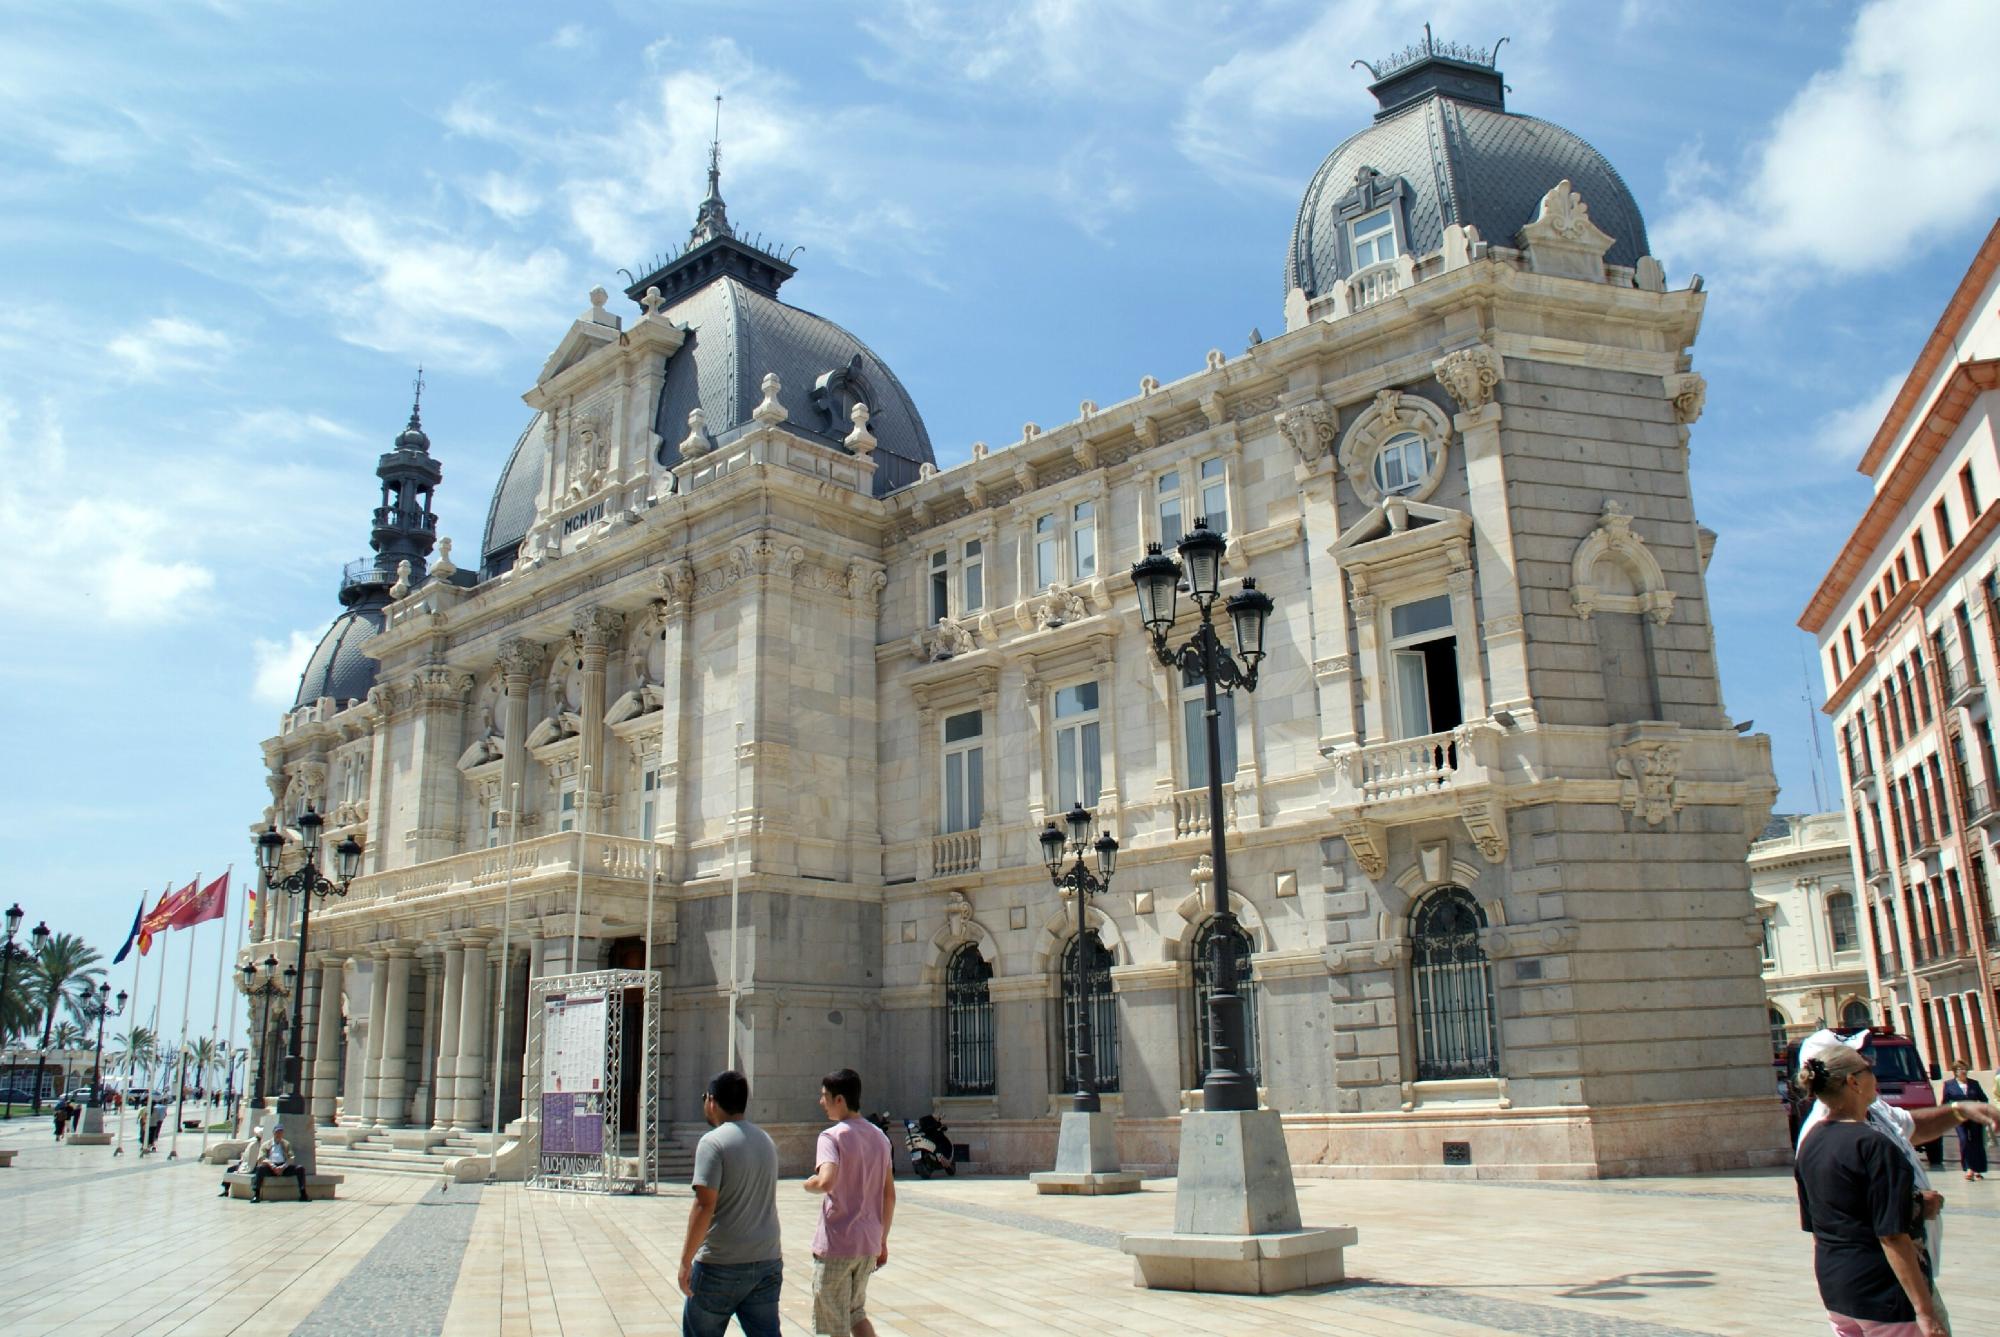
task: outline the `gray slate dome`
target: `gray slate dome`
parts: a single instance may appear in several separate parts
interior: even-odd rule
[[[1630,191],[1611,164],[1583,139],[1555,124],[1504,110],[1504,86],[1488,55],[1449,47],[1427,41],[1377,68],[1372,90],[1381,105],[1373,125],[1348,138],[1323,161],[1304,194],[1286,262],[1285,284],[1318,298],[1353,272],[1345,223],[1392,194],[1400,201],[1400,253],[1420,256],[1440,250],[1446,225],[1474,225],[1489,244],[1512,246],[1518,229],[1533,218],[1545,193],[1566,178],[1588,206],[1592,222],[1614,239],[1604,261],[1630,267],[1648,252],[1644,220]]]
[[[343,705],[365,698],[376,681],[377,662],[362,653],[361,647],[378,634],[384,621],[378,608],[358,607],[347,610],[335,619],[313,652],[301,676],[294,709],[328,697]]]

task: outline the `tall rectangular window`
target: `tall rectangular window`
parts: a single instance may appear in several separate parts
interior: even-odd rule
[[[947,717],[943,722],[943,782],[942,805],[944,832],[949,833],[972,829],[979,825],[983,814],[983,721],[981,712],[975,710]]]
[[[1199,467],[1201,513],[1212,531],[1227,534],[1229,527],[1226,462],[1220,457],[1203,461]]]
[[[1205,714],[1205,695],[1200,670],[1191,668],[1183,671],[1183,716],[1187,785],[1191,788],[1203,788],[1208,782],[1207,728]],[[1233,779],[1237,765],[1236,734],[1233,695],[1217,693],[1217,714],[1219,770],[1225,784]]]
[[[489,849],[497,847],[501,842],[501,823],[502,801],[497,795],[485,804],[485,847]]]
[[[947,551],[939,550],[932,554],[930,560],[930,622],[935,623],[949,616],[949,556]]]
[[[1073,582],[1081,582],[1094,578],[1097,572],[1097,550],[1094,502],[1077,502],[1072,509],[1072,523],[1070,537],[1071,565],[1071,578]]]
[[[1354,258],[1352,269],[1357,272],[1373,265],[1385,263],[1395,258],[1397,253],[1395,232],[1391,210],[1382,209],[1361,217],[1350,224],[1350,235]]]
[[[559,809],[558,830],[566,832],[576,829],[577,797],[577,782],[574,778],[563,780],[559,795]]]
[[[1056,798],[1057,811],[1063,812],[1080,802],[1086,807],[1095,807],[1102,787],[1098,684],[1093,680],[1057,690],[1054,701]]]
[[[1965,506],[1969,525],[1973,524],[1979,517],[1981,509],[1972,464],[1967,464],[1960,469],[1959,478],[1962,500]]]
[[[1390,648],[1392,681],[1390,685],[1397,737],[1412,738],[1454,729],[1462,722],[1455,640],[1449,595],[1438,595],[1391,608]]]
[[[1932,509],[1941,552],[1949,553],[1955,541],[1947,499],[1940,499]]]
[[[641,800],[639,816],[639,827],[635,838],[649,841],[655,839],[659,780],[658,766],[649,766],[644,772],[641,779]]]
[[[971,539],[964,544],[961,572],[961,613],[972,613],[984,608],[983,580],[983,542],[979,539]]]
[[[1157,512],[1159,524],[1159,539],[1164,550],[1172,551],[1184,534],[1181,488],[1181,480],[1178,471],[1170,471],[1161,475],[1156,481]]]
[[[1058,536],[1056,526],[1056,518],[1052,513],[1037,517],[1034,523],[1034,556],[1036,589],[1045,589],[1056,582],[1059,570],[1058,561]]]

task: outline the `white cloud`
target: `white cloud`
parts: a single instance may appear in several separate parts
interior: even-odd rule
[[[1857,461],[1880,427],[1893,401],[1907,378],[1907,372],[1898,372],[1891,375],[1872,391],[1854,402],[1825,414],[1814,424],[1808,443],[1815,454],[1826,460],[1851,464]]]
[[[574,51],[595,47],[596,35],[580,24],[572,23],[561,26],[547,41],[546,45],[557,50]]]
[[[474,198],[496,216],[507,222],[517,222],[535,213],[541,206],[541,195],[523,180],[497,172],[489,172],[473,186],[471,192]]]
[[[366,439],[357,430],[317,413],[274,407],[251,409],[239,409],[233,415],[230,431],[235,438],[267,444],[294,444],[317,438],[340,441],[360,441]]]
[[[1815,74],[1782,111],[1735,171],[1683,204],[1651,234],[1661,256],[1723,255],[1774,280],[1803,270],[1847,275],[1895,268],[1943,234],[1990,217],[2000,193],[2000,118],[1993,115],[1991,53],[2000,42],[2000,9],[1987,0],[1873,0],[1858,12],[1838,67]]]
[[[319,632],[294,630],[281,642],[256,637],[252,645],[253,665],[252,697],[258,704],[281,710],[289,708],[296,697],[300,677],[319,639]]]
[[[154,317],[137,330],[114,337],[107,345],[107,352],[124,364],[129,374],[140,380],[158,380],[166,375],[202,371],[216,365],[231,350],[231,341],[224,333],[180,317]]]
[[[15,402],[0,397],[0,532],[36,536],[39,576],[0,582],[0,610],[39,622],[105,622],[131,626],[169,621],[186,613],[214,584],[215,576],[191,549],[196,537],[171,493],[158,488],[159,480],[131,472],[94,469],[88,481],[71,469],[63,427],[52,402],[43,401],[30,418]]]

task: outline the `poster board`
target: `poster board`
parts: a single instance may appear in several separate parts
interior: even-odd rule
[[[543,1026],[540,1168],[541,1174],[564,1177],[601,1173],[603,1166],[607,1081],[606,1060],[609,1046],[607,996],[601,991],[551,995],[543,1001]]]
[[[602,970],[531,978],[529,982],[527,1052],[524,1059],[523,1138],[530,1143],[528,1188],[550,1191],[605,1193],[643,1193],[657,1191],[662,1071],[660,1048],[660,977],[658,971]]]

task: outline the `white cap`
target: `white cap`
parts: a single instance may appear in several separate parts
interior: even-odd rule
[[[1864,1029],[1844,1039],[1829,1029],[1820,1029],[1807,1037],[1801,1042],[1798,1061],[1802,1064],[1814,1058],[1824,1058],[1839,1046],[1860,1052],[1869,1037],[1869,1032]]]

